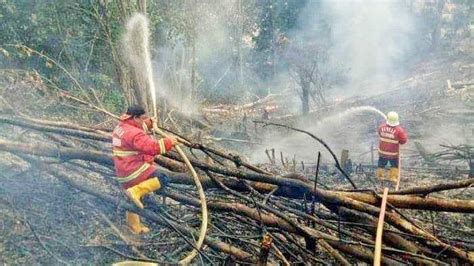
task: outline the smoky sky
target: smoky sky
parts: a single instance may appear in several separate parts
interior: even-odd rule
[[[370,92],[378,92],[383,90],[384,85],[407,68],[406,61],[411,56],[414,45],[412,37],[415,32],[414,18],[403,1],[389,0],[322,0],[320,1],[309,1],[301,14],[298,30],[292,34],[297,37],[303,37],[307,40],[314,39],[329,43],[329,53],[332,64],[337,64],[345,71],[347,80],[344,87],[344,93],[356,93],[367,92],[362,84],[373,83],[381,85],[372,87]]]

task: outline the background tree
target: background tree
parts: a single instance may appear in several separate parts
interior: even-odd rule
[[[297,85],[298,89],[298,93],[302,104],[302,113],[305,115],[309,113],[310,109],[310,100],[313,100],[316,106],[323,106],[326,102],[326,93],[332,86],[339,77],[338,76],[339,71],[335,67],[330,65],[327,51],[325,48],[314,43],[306,43],[296,42],[291,44],[286,55],[286,60],[288,60],[289,68],[289,73]]]

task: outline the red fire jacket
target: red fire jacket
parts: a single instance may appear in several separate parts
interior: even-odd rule
[[[153,164],[154,156],[164,153],[172,149],[172,141],[167,138],[157,141],[146,134],[141,125],[132,119],[122,115],[121,120],[112,133],[112,138],[113,158],[117,179],[122,185],[124,189],[135,186],[149,178],[152,173],[157,169]]]
[[[379,146],[378,150],[379,152],[379,156],[389,159],[397,159],[399,155],[399,145],[406,143],[408,139],[407,135],[405,131],[402,127],[398,126],[393,127],[384,123],[379,126],[378,130],[379,138],[380,136],[379,142]]]

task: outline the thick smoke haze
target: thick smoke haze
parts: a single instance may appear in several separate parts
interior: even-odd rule
[[[195,88],[199,93],[208,90],[213,91],[218,95],[231,94],[239,83],[236,64],[236,45],[239,41],[234,28],[239,22],[236,6],[236,1],[204,1],[189,7],[185,7],[182,17],[186,35],[181,36],[171,43],[158,41],[159,45],[155,47],[155,55],[154,60],[156,71],[157,82],[163,89],[170,104],[179,110],[188,113],[196,113],[199,109],[199,101],[206,101],[207,99],[198,98],[192,99],[190,94],[192,85],[191,80],[192,62],[193,58],[192,49],[193,43],[195,47]],[[167,24],[159,25],[165,33],[172,31],[172,26]],[[241,39],[240,44],[245,45]]]
[[[292,45],[314,45],[327,51],[327,61],[320,62],[320,67],[328,69],[328,73],[340,72],[333,84],[323,89],[329,101],[339,98],[347,98],[353,96],[367,96],[392,90],[392,83],[401,80],[411,69],[411,65],[416,59],[414,55],[420,38],[414,38],[420,30],[413,12],[405,1],[377,0],[358,1],[354,0],[323,1],[307,1],[306,5],[299,11],[295,26],[281,37],[286,43],[280,47],[278,60],[279,64],[272,79],[263,81],[247,62],[256,60],[250,52],[255,46],[254,38],[263,32],[258,27],[239,34],[240,19],[249,27],[259,14],[252,14],[245,10],[246,18],[238,17],[237,1],[201,2],[200,3],[194,12],[197,75],[196,86],[198,91],[207,91],[224,99],[226,95],[239,95],[238,100],[245,102],[257,99],[254,92],[261,91],[276,93],[284,91],[294,91],[293,95],[286,97],[286,109],[296,114],[300,113],[301,103],[298,93],[300,88],[287,67],[286,49]],[[327,117],[313,117],[314,121],[303,120],[293,126],[307,130],[322,138],[339,154],[342,149],[348,149],[354,154],[360,154],[368,151],[377,141],[375,130],[382,120],[381,116],[370,110],[360,110],[353,112],[348,110],[342,115]],[[200,102],[208,99],[191,100],[189,93],[191,86],[191,64],[192,56],[189,42],[183,40],[172,45],[165,45],[159,41],[153,52],[157,86],[164,89],[165,96],[174,107],[184,112],[195,113],[199,111]],[[289,155],[298,154],[301,160],[314,161],[316,152],[324,148],[307,137],[290,133],[276,135],[267,130],[268,136],[263,139],[263,145],[252,152],[251,159],[255,161],[267,161],[263,148],[275,148]],[[239,43],[244,60],[242,69],[243,83],[241,85],[238,53]],[[391,106],[401,105],[403,99],[394,94]],[[407,118],[401,110],[395,110],[402,113],[402,121]],[[385,113],[391,110],[387,107],[380,110]],[[311,102],[313,109],[318,106]],[[170,25],[158,25],[165,28]],[[414,149],[410,142],[409,149]],[[193,16],[187,12],[185,16]],[[322,154],[328,159],[328,154]],[[367,153],[364,158],[369,159]]]
[[[329,22],[331,30],[331,59],[341,64],[347,71],[347,83],[341,87],[344,94],[358,94],[380,92],[387,88],[388,83],[393,80],[406,69],[405,61],[410,55],[414,44],[412,36],[415,30],[414,20],[407,7],[403,1],[377,0],[360,1],[354,0],[334,1],[324,0],[321,7],[330,18]],[[308,9],[312,9],[310,3]]]
[[[328,62],[321,63],[322,67],[333,69],[337,68],[344,73],[336,82],[335,88],[326,88],[327,92],[336,95],[341,94],[347,97],[355,94],[376,93],[387,89],[387,84],[395,79],[407,69],[407,61],[412,54],[414,44],[411,37],[415,34],[414,20],[404,1],[373,0],[363,1],[350,0],[338,1],[309,1],[299,12],[295,26],[287,33],[289,41],[276,29],[276,38],[275,42],[310,44],[314,43],[328,52]],[[195,23],[194,28],[190,29],[192,35],[195,30],[196,54],[196,66],[198,71],[197,86],[200,91],[208,91],[216,95],[241,95],[252,98],[255,91],[263,91],[271,93],[277,93],[289,88],[297,89],[286,67],[289,59],[282,56],[289,45],[281,44],[277,60],[279,64],[271,80],[261,80],[248,62],[256,59],[249,52],[255,44],[252,38],[263,33],[261,28],[252,29],[252,23],[258,20],[259,13],[249,14],[249,4],[240,18],[237,2],[228,0],[216,2],[202,2],[189,12],[188,8],[182,17]],[[178,80],[184,83],[179,85],[184,92],[190,89],[191,52],[189,40],[176,45],[155,47],[157,52],[154,59],[157,66],[161,66],[157,75],[162,85],[177,89],[172,77],[164,76],[167,68],[173,67],[178,68]],[[243,58],[243,83],[241,85],[238,52],[239,44]],[[251,27],[240,35],[239,26]],[[165,29],[168,25],[159,25]],[[187,102],[184,106],[195,103]],[[296,106],[293,110],[301,109]],[[298,101],[293,102],[298,106]]]
[[[293,40],[309,43],[315,42],[327,47],[329,60],[324,67],[331,67],[338,66],[344,73],[343,80],[336,83],[330,92],[333,97],[349,97],[355,95],[364,95],[380,93],[387,89],[390,81],[395,80],[405,71],[407,66],[404,62],[410,55],[413,44],[409,37],[414,33],[413,19],[401,1],[345,1],[309,1],[301,13],[297,28],[290,33]],[[320,122],[304,120],[297,124],[297,127],[307,130],[322,138],[338,153],[343,149],[349,149],[357,153],[362,153],[370,149],[371,142],[376,142],[377,138],[375,131],[379,122],[384,121],[374,108],[368,107],[348,110],[340,114],[324,118],[317,118]],[[277,148],[288,154],[297,154],[304,159],[314,161],[315,150],[323,150],[322,146],[310,139],[299,135],[289,134],[270,138],[264,140],[265,146]],[[254,159],[266,160],[265,155],[259,154]],[[323,153],[326,158],[330,155]],[[391,110],[382,110],[386,112]]]

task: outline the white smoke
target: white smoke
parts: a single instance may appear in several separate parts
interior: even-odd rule
[[[402,1],[374,0],[324,0],[320,1],[308,1],[306,8],[302,11],[298,27],[291,34],[291,39],[312,42],[316,41],[328,43],[330,64],[342,66],[345,70],[346,80],[338,84],[339,88],[335,91],[333,95],[348,97],[354,95],[365,95],[383,92],[392,80],[397,80],[406,67],[402,62],[408,57],[414,43],[410,38],[414,31],[414,19]],[[357,154],[362,153],[370,149],[370,144],[377,141],[376,130],[379,122],[383,121],[385,114],[372,107],[364,106],[349,109],[328,117],[318,118],[319,122],[315,123],[309,119],[305,119],[295,127],[309,131],[326,141],[338,154],[341,149],[348,149]],[[290,154],[296,154],[314,161],[316,150],[323,149],[312,140],[289,132],[280,136],[269,137],[264,140],[265,147],[281,149]],[[256,157],[265,160],[259,153]]]
[[[228,87],[222,86],[228,77],[233,77],[234,68],[230,68],[232,64],[233,43],[232,34],[229,30],[229,24],[236,23],[231,16],[235,10],[235,1],[225,0],[227,1],[202,1],[195,5],[180,7],[172,7],[185,9],[178,15],[182,21],[179,25],[181,29],[177,31],[173,22],[165,22],[158,25],[161,31],[167,33],[160,37],[171,38],[167,41],[163,40],[157,41],[158,45],[155,48],[156,55],[154,61],[157,70],[156,81],[162,88],[163,92],[160,96],[166,98],[171,106],[185,113],[195,113],[199,108],[200,101],[206,101],[201,96],[202,91],[208,89],[214,89],[221,94],[225,94]],[[195,93],[191,100],[193,56],[195,60]],[[193,55],[193,44],[195,48],[195,54]]]
[[[385,120],[385,114],[378,109],[371,106],[360,106],[347,109],[325,117],[316,122],[312,118],[308,117],[296,124],[295,127],[307,131],[324,140],[337,155],[344,149],[349,149],[352,157],[359,154],[366,153],[366,157],[371,155],[365,152],[370,151],[370,144],[375,145],[377,138],[376,130],[379,124]],[[299,160],[314,162],[316,157],[317,151],[321,151],[324,158],[331,162],[332,160],[330,155],[322,145],[309,137],[302,134],[271,127],[262,130],[263,140],[263,147],[270,148],[275,148],[278,152],[282,151],[285,156],[292,156],[297,153]],[[250,158],[253,160],[263,162],[267,161],[266,155],[262,152],[258,151]],[[362,159],[357,156],[357,160]]]
[[[339,0],[335,1],[323,0],[321,8],[330,16],[330,23],[332,41],[331,56],[332,60],[343,64],[344,68],[348,70],[348,82],[343,92],[357,94],[382,91],[390,81],[395,79],[397,74],[404,70],[402,63],[407,57],[411,48],[414,44],[411,38],[415,28],[413,18],[403,1],[383,0]]]

